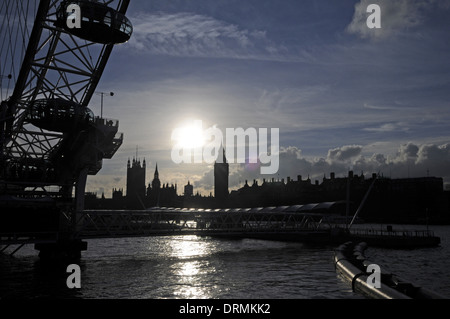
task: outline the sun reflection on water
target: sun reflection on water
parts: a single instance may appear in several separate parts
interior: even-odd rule
[[[173,275],[176,280],[173,293],[176,298],[187,298],[204,299],[211,298],[211,286],[205,279],[206,275],[210,275],[217,270],[208,262],[208,257],[212,252],[213,247],[210,241],[203,240],[195,236],[188,236],[175,239],[170,241],[171,257],[179,258],[179,262],[175,263],[172,268]]]
[[[211,249],[210,244],[206,241],[200,240],[195,236],[187,236],[179,238],[174,238],[174,240],[170,242],[172,252],[172,256],[174,256],[183,259],[203,256],[207,255],[211,253]]]

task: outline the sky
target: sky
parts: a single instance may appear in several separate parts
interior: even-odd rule
[[[128,158],[139,157],[147,162],[146,184],[151,183],[157,162],[161,183],[176,184],[180,195],[188,181],[194,185],[194,191],[206,196],[213,192],[213,165],[209,163],[174,163],[170,154],[175,144],[171,138],[174,130],[201,120],[203,129],[214,127],[225,132],[226,128],[279,128],[279,170],[273,175],[262,175],[258,165],[230,163],[229,190],[242,187],[245,181],[302,177],[320,180],[334,171],[337,177],[346,176],[349,170],[370,176],[374,173],[393,178],[434,176],[444,178],[444,183],[450,183],[450,19],[450,0],[344,0],[336,1],[314,0],[163,0],[143,1],[131,0],[127,15],[135,28],[129,42],[115,46],[97,90],[115,93],[113,97],[104,96],[104,116],[120,120],[119,130],[124,133],[124,143],[112,159],[103,161],[103,168],[97,175],[88,177],[86,190],[111,197],[112,187],[126,189],[126,165]],[[381,29],[369,29],[366,22],[370,14],[365,11],[372,2],[381,8]],[[93,96],[90,107],[95,113],[100,114],[100,97]]]

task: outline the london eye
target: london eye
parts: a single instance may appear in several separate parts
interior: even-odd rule
[[[79,211],[83,209],[84,192],[87,176],[97,174],[101,168],[103,159],[111,159],[122,143],[124,135],[118,132],[118,121],[107,120],[95,114],[88,108],[114,46],[127,41],[132,33],[132,25],[125,15],[130,0],[77,1],[45,0],[3,0],[0,5],[0,76],[1,90],[0,101],[0,203],[3,223],[9,231],[24,224],[24,211],[36,210],[39,205],[44,205],[37,220],[45,220],[44,216],[51,206],[60,212]],[[80,18],[80,27],[71,29],[66,21]],[[81,16],[75,16],[67,9],[69,5],[76,5]],[[34,219],[30,217],[29,227],[34,225]]]

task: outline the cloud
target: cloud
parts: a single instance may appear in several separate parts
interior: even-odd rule
[[[420,0],[398,0],[394,1],[388,0],[378,0],[376,3],[381,7],[381,29],[369,29],[366,23],[367,19],[370,14],[366,12],[368,6],[374,2],[371,0],[362,0],[355,5],[355,12],[352,21],[347,27],[347,32],[358,35],[362,38],[369,38],[378,39],[390,37],[407,29],[416,27],[422,24],[424,19],[422,9],[430,4],[430,1]]]
[[[262,91],[256,105],[258,109],[262,109],[263,112],[278,110],[286,111],[284,110],[301,105],[307,105],[312,102],[316,98],[324,94],[330,89],[328,85],[307,85],[300,87],[286,87],[281,89],[275,88],[270,90],[266,89]]]
[[[416,164],[426,164],[447,163],[447,165],[450,161],[450,142],[449,144],[439,145],[429,144],[421,145],[417,152],[416,160]]]
[[[332,162],[333,161],[337,160],[338,161],[345,161],[349,160],[354,157],[358,156],[361,152],[362,150],[362,146],[356,145],[352,145],[350,146],[344,146],[339,148],[335,148],[328,151],[328,153],[327,160]]]
[[[413,143],[409,142],[409,143],[401,145],[394,161],[399,162],[403,162],[407,161],[411,159],[416,159],[418,155],[419,147]]]
[[[140,13],[131,18],[133,25],[133,35],[128,46],[139,52],[161,55],[189,57],[242,58],[265,59],[275,58],[282,53],[283,47],[272,43],[266,36],[266,31],[243,29],[236,25],[227,23],[205,15],[184,12],[180,13],[168,13],[159,12],[155,13]]]
[[[406,125],[406,123],[399,122],[397,123],[387,123],[383,124],[378,127],[374,127],[366,128],[363,130],[370,132],[380,132],[382,133],[399,131],[405,132],[410,130],[409,129]]]

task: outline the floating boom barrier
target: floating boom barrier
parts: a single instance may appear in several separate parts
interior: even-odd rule
[[[368,246],[364,241],[356,245],[351,242],[348,242],[339,246],[335,251],[335,255],[334,259],[337,272],[346,280],[350,281],[352,286],[352,290],[359,292],[370,298],[377,299],[448,299],[437,293],[426,288],[415,285],[400,278],[394,274],[390,274],[380,273],[380,284],[378,288],[372,283],[372,278],[368,278],[374,274],[367,271],[369,265],[375,265],[366,259],[364,252]]]

